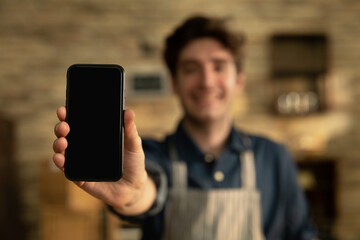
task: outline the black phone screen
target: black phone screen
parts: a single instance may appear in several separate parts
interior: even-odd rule
[[[69,67],[67,74],[66,107],[67,111],[66,120],[70,127],[70,131],[67,136],[68,146],[65,152],[65,174],[68,179],[79,181],[115,181],[121,178],[122,174],[123,158],[123,131],[124,83],[124,69],[118,65],[93,65],[77,64]]]

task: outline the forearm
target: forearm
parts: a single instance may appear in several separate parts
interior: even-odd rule
[[[153,204],[156,198],[157,191],[156,188],[154,181],[148,176],[144,186],[142,190],[139,194],[139,197],[133,202],[131,202],[123,206],[119,207],[113,207],[115,211],[122,215],[129,216],[133,216],[142,214],[149,210]]]

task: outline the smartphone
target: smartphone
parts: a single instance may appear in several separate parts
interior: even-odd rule
[[[69,180],[76,181],[116,181],[121,178],[123,170],[123,140],[124,126],[123,122],[124,100],[124,70],[120,65],[100,64],[76,64],[69,67],[67,71],[66,106],[66,121],[70,127],[70,131],[66,138],[68,142],[68,146],[65,152],[65,165],[64,167],[65,175]]]

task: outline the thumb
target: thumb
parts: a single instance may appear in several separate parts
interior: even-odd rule
[[[124,136],[125,140],[124,144],[124,148],[128,151],[133,153],[137,153],[142,152],[142,150],[141,139],[139,135],[134,121],[135,115],[134,111],[130,109],[126,109],[124,115],[124,132],[125,130]]]

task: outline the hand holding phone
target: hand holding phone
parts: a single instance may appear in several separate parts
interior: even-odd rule
[[[129,109],[123,112],[124,139],[123,144],[124,148],[123,152],[123,174],[119,181],[103,181],[104,177],[94,181],[83,181],[77,180],[73,182],[91,195],[102,200],[106,203],[116,208],[121,214],[128,215],[137,215],[142,213],[151,207],[155,199],[156,193],[155,183],[148,177],[145,168],[145,158],[140,139],[134,121],[135,113]],[[92,105],[91,101],[87,101],[82,110],[76,113],[82,112],[81,118],[84,123],[83,136],[81,133],[81,147],[84,151],[79,153],[80,157],[86,156],[93,157],[92,153],[99,149],[93,149],[98,147],[102,139],[95,137],[96,131],[100,131],[104,118],[97,119],[102,115],[99,110],[99,106]],[[72,117],[67,115],[70,111],[64,106],[60,106],[57,111],[57,115],[60,121],[56,124],[54,132],[57,138],[54,142],[53,147],[54,152],[53,161],[58,168],[67,171],[65,166],[69,166],[65,157],[65,152],[72,154],[68,150],[70,143],[68,141],[70,133],[76,131],[67,123]],[[82,167],[86,168],[88,164],[85,157],[80,159]],[[87,176],[83,179],[93,179],[93,176]],[[95,96],[87,94],[86,96],[93,98]],[[86,89],[81,87],[80,93]],[[69,175],[76,176],[77,174],[70,173]],[[74,157],[72,161],[78,161]],[[80,173],[81,177],[84,177],[83,173]],[[68,97],[67,104],[70,105]],[[77,176],[73,179],[80,179]],[[105,178],[110,178],[107,174]]]
[[[104,182],[98,181],[94,182],[78,181],[73,182],[91,195],[116,208],[121,213],[125,215],[137,215],[142,213],[151,207],[155,199],[156,193],[155,183],[147,175],[145,168],[145,158],[140,139],[135,125],[134,118],[135,114],[132,110],[128,109],[124,113],[124,167],[123,176],[119,181]],[[60,121],[55,125],[55,134],[58,138],[54,141],[53,148],[54,152],[53,161],[58,168],[64,170],[65,159],[64,152],[67,148],[68,144],[65,138],[71,130],[69,126],[65,121],[66,117],[66,110],[65,106],[60,106],[57,111],[57,115]],[[89,119],[96,113],[94,109],[88,113]],[[84,141],[89,146],[93,145],[91,141]]]

